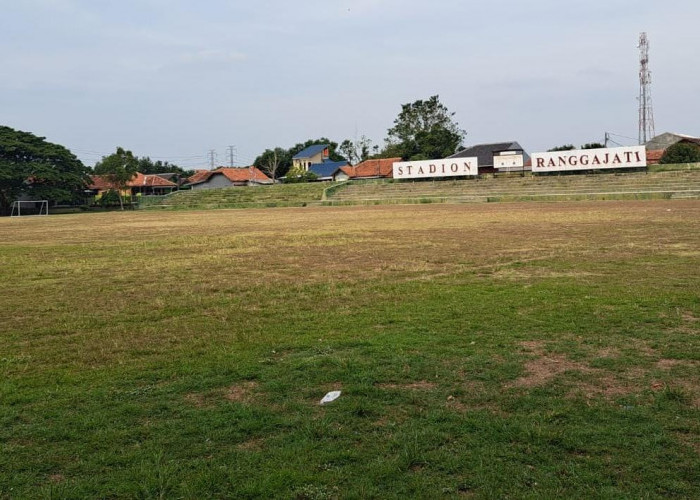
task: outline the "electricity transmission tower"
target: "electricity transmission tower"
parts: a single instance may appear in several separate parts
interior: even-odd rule
[[[229,161],[229,167],[234,167],[236,162],[235,160],[237,156],[237,150],[236,146],[230,145],[229,147],[228,145]]]
[[[651,93],[651,73],[649,69],[649,44],[646,32],[642,32],[639,39],[640,59],[640,70],[639,74],[640,80],[639,111],[639,145],[643,144],[655,136],[655,132]]]
[[[216,154],[215,150],[211,149],[213,150],[209,150],[208,155],[210,167],[210,171],[215,169],[216,158]]]

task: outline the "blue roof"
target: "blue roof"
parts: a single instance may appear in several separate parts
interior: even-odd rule
[[[326,144],[315,144],[317,145],[312,145],[304,149],[295,155],[294,154],[293,159],[310,158],[320,153],[330,145]]]
[[[309,168],[309,171],[317,175],[321,178],[331,177],[336,170],[341,167],[348,165],[348,161],[325,161],[321,163],[311,164]]]

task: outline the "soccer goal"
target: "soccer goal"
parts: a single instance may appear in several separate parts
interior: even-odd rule
[[[11,212],[11,217],[15,217],[31,215],[48,215],[48,200],[33,200],[29,201],[25,200],[21,201],[19,200],[12,203]]]

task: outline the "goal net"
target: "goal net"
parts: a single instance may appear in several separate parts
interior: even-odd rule
[[[31,215],[48,215],[48,200],[18,201],[20,200],[12,202],[11,213],[11,217],[15,217]]]

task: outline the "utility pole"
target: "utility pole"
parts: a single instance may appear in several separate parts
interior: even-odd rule
[[[234,167],[236,162],[235,159],[237,155],[237,150],[236,146],[232,145],[230,145],[229,147],[228,145],[229,159],[229,167]]]
[[[640,145],[645,143],[655,136],[655,132],[652,103],[651,94],[651,73],[649,69],[649,44],[646,32],[642,32],[639,39],[640,59],[640,69],[639,74],[640,82],[639,109],[639,135],[638,140]]]
[[[604,145],[607,149],[608,145],[610,139],[610,135],[609,132],[605,132],[605,133]]]
[[[215,169],[216,158],[216,154],[215,150],[211,149],[213,150],[209,150],[208,155],[210,167],[210,171]]]

